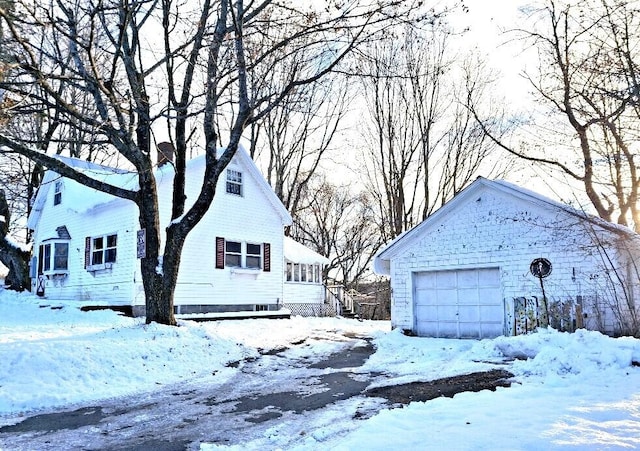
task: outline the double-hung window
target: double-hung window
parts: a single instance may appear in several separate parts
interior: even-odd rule
[[[243,195],[242,184],[242,172],[232,169],[227,169],[226,174],[226,192],[230,194],[241,196]]]
[[[262,268],[262,245],[258,244],[246,243],[245,267],[249,268],[260,269]]]
[[[221,269],[226,267],[256,270],[270,271],[270,254],[271,248],[269,243],[253,243],[247,242],[226,240],[220,237],[216,237],[216,268]]]
[[[54,198],[53,200],[54,206],[60,204],[62,200],[63,183],[62,180],[56,180],[54,184]]]
[[[91,269],[97,269],[104,268],[104,265],[115,263],[117,258],[117,234],[110,234],[101,236],[93,237],[87,239],[87,247],[85,257],[87,267]]]
[[[226,241],[225,244],[225,266],[232,267],[242,267],[242,242]]]

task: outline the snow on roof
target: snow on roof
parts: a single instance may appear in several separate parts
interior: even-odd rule
[[[329,264],[330,260],[318,253],[298,242],[289,237],[284,237],[284,255],[286,260],[296,263],[307,264]]]

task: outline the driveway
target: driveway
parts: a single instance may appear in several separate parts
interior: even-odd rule
[[[178,386],[164,387],[153,393],[143,394],[135,398],[117,399],[71,410],[40,414],[25,418],[14,425],[0,427],[0,449],[17,450],[91,449],[96,450],[175,450],[198,449],[201,442],[223,444],[236,444],[260,435],[269,428],[282,421],[300,421],[310,413],[334,403],[360,395],[377,375],[359,373],[358,369],[374,351],[373,347],[366,339],[350,338],[348,350],[328,356],[320,362],[310,363],[283,358],[279,352],[268,353],[255,360],[235,363],[239,370],[233,378],[220,385],[188,382]]]
[[[349,429],[349,420],[367,418],[386,407],[453,395],[462,391],[476,391],[509,385],[510,373],[501,369],[427,382],[381,387],[365,392],[370,383],[383,381],[386,375],[363,372],[359,369],[375,349],[368,339],[356,337],[343,337],[347,342],[343,351],[325,356],[319,361],[310,362],[305,358],[286,358],[283,350],[265,352],[260,358],[229,364],[239,370],[235,375],[222,384],[193,382],[161,388],[156,392],[106,401],[98,405],[82,406],[75,409],[41,414],[19,419],[13,425],[0,427],[0,450],[197,450],[201,443],[236,445],[263,440],[268,444],[270,431],[285,423],[288,430],[298,430],[300,436],[313,433],[314,425],[330,423],[337,434]],[[290,443],[274,443],[272,449],[286,448],[288,444],[296,443],[299,437],[290,437]]]

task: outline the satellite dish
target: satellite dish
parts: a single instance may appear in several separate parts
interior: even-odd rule
[[[547,277],[551,274],[552,270],[552,265],[550,261],[545,258],[535,258],[531,263],[530,268],[530,272],[536,277],[541,279]]]

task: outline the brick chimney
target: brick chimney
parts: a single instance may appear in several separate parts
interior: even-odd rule
[[[166,163],[170,162],[173,163],[175,150],[173,145],[168,142],[162,142],[157,145],[157,166],[160,167]]]

